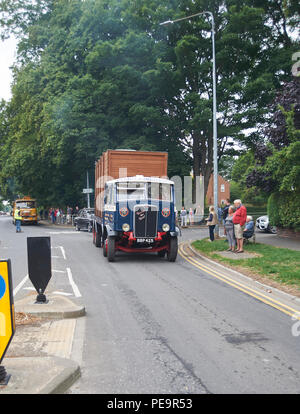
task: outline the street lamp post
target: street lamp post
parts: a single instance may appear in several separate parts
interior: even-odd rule
[[[212,45],[213,67],[213,154],[214,184],[214,204],[216,215],[218,211],[218,157],[217,134],[217,116],[216,118],[217,110],[216,87],[216,69],[215,46],[215,23],[213,13],[208,11],[204,11],[193,15],[178,19],[174,20],[170,20],[160,23],[160,25],[166,25],[175,23],[180,21],[189,19],[203,15],[209,15],[211,18],[211,23],[212,27],[211,31],[212,35]],[[216,232],[218,235],[218,226],[216,226]]]

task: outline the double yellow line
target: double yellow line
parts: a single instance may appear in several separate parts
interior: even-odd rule
[[[200,262],[196,259],[187,254],[184,247],[187,247],[187,243],[181,243],[178,251],[181,257],[191,264],[197,268],[214,277],[239,290],[280,311],[290,316],[293,316],[294,319],[300,319],[300,311],[292,308],[278,301],[267,296],[262,293],[247,286],[229,277],[218,271],[214,270]]]

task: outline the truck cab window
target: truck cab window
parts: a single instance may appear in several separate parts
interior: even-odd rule
[[[146,183],[128,182],[123,183],[118,183],[117,190],[118,197],[118,201],[135,200],[145,200],[146,198]]]
[[[168,184],[158,183],[153,182],[148,184],[148,195],[149,199],[172,202],[172,186]]]

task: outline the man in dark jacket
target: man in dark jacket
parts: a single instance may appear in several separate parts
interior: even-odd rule
[[[228,214],[228,210],[230,206],[230,200],[228,199],[226,199],[225,204],[225,206],[223,210],[223,223],[226,219]]]

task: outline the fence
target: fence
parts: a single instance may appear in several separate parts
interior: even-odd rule
[[[51,216],[49,218],[49,216],[45,218],[41,216],[41,220],[44,220],[49,222],[53,224],[62,225],[67,225],[74,226],[74,220],[77,215],[71,215],[61,214],[55,218],[53,223]]]

